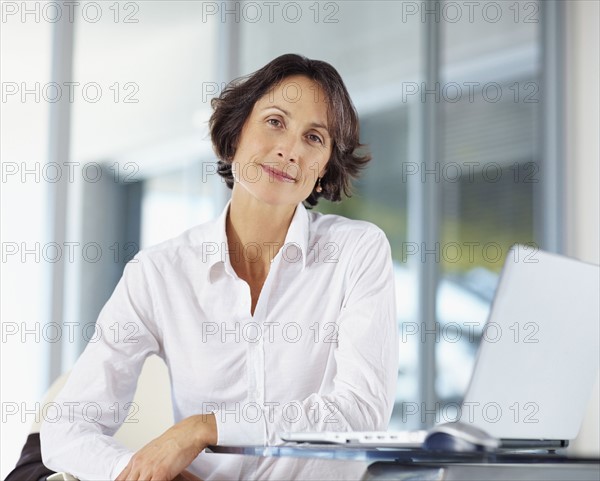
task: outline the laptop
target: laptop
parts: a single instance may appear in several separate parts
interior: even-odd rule
[[[539,250],[530,246],[514,245],[508,253],[484,330],[471,380],[461,406],[459,421],[482,429],[499,440],[502,448],[562,448],[578,435],[598,372],[600,349],[600,266]],[[390,432],[316,432],[280,433],[281,439],[289,442],[329,443],[370,447],[388,447],[407,448],[420,447],[427,434],[427,430]]]

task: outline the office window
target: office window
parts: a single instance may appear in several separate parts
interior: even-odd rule
[[[437,318],[440,334],[436,340],[436,393],[440,409],[448,402],[460,402],[469,382],[475,354],[482,336],[490,340],[497,334],[483,329],[501,269],[511,245],[517,243],[542,245],[544,240],[534,237],[534,186],[540,181],[539,132],[540,79],[539,4],[532,2],[522,2],[491,9],[472,22],[466,14],[457,22],[444,22],[442,30],[440,109],[442,134],[440,168],[441,207],[440,230],[440,277],[437,300]],[[453,421],[453,413],[449,417],[438,421]]]
[[[81,164],[87,181],[75,186],[70,194],[71,240],[99,243],[106,254],[96,263],[78,263],[68,266],[67,283],[74,289],[67,289],[67,321],[93,323],[119,278],[124,264],[144,243],[150,234],[153,244],[174,235],[202,217],[189,218],[188,212],[201,210],[186,192],[183,197],[190,207],[185,208],[167,196],[172,190],[170,173],[190,166],[210,148],[204,124],[207,117],[206,92],[215,86],[216,19],[204,16],[201,2],[176,1],[172,2],[129,2],[106,5],[99,21],[75,21],[75,48],[73,57],[73,80],[79,83],[81,93],[72,104],[71,161]],[[63,345],[63,370],[70,367],[84,347],[85,343]],[[140,200],[144,189],[138,183],[162,176],[166,179],[152,185],[156,195]],[[94,166],[102,166],[102,177],[98,182],[93,178],[97,170]],[[148,216],[148,202],[152,202],[152,215]],[[190,170],[186,179],[196,179]]]
[[[211,90],[217,82],[215,68],[217,19],[203,15],[202,2],[177,1],[167,2],[129,2],[105,11],[98,22],[76,22],[76,47],[74,55],[74,77],[87,89],[85,97],[77,97],[73,107],[73,157],[78,160],[103,162],[114,171],[120,169],[121,179],[139,179],[187,165],[203,139],[201,128],[206,116],[206,92]],[[118,11],[119,21],[114,21]]]
[[[188,167],[148,178],[143,183],[141,248],[145,248],[176,236],[193,226],[214,219],[220,212],[220,205],[219,200],[224,193],[217,191],[225,188],[204,162],[195,162]]]

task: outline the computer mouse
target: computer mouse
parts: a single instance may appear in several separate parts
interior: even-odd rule
[[[487,452],[496,450],[500,444],[499,440],[493,437],[484,431],[469,424],[458,422],[440,424],[432,428],[428,433],[423,443],[424,449],[434,451],[459,452]]]

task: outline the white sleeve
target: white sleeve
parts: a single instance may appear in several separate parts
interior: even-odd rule
[[[398,333],[396,315],[395,285],[390,245],[384,233],[378,227],[367,231],[359,240],[350,258],[347,276],[348,286],[338,319],[338,344],[334,353],[337,369],[332,392],[320,395],[315,393],[294,403],[295,409],[290,409],[290,402],[285,405],[263,406],[262,422],[222,416],[220,411],[215,411],[218,433],[218,445],[250,444],[269,445],[282,443],[277,434],[284,432],[321,431],[366,431],[387,429],[394,405],[398,370]]]
[[[126,265],[123,275],[110,298],[103,308],[97,320],[95,332],[73,369],[64,388],[46,412],[40,433],[43,463],[49,468],[56,471],[65,471],[83,480],[113,480],[128,463],[133,453],[118,442],[112,437],[122,423],[135,420],[127,417],[131,403],[137,384],[137,380],[146,357],[161,351],[160,334],[155,324],[150,286],[144,270],[148,268],[143,253],[139,254]]]

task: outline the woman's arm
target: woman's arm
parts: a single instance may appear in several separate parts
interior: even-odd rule
[[[162,481],[176,479],[198,479],[189,473],[182,472],[200,453],[206,446],[217,444],[217,434],[214,416],[211,414],[191,416],[176,424],[160,436],[149,443],[136,453],[116,479],[116,481],[158,480]],[[181,473],[182,478],[174,478]]]
[[[151,294],[144,271],[145,267],[142,253],[126,265],[123,275],[111,297],[102,310],[97,321],[95,333],[73,369],[65,386],[55,401],[46,411],[41,429],[41,445],[44,464],[55,471],[66,471],[81,479],[115,479],[129,461],[133,453],[112,437],[123,422],[135,422],[136,406],[131,405],[139,374],[145,360],[149,355],[160,352],[159,333],[153,322],[154,317]]]

